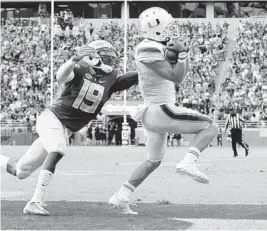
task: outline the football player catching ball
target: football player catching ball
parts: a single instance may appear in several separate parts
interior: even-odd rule
[[[109,203],[120,210],[125,214],[138,214],[131,210],[129,206],[130,197],[134,191],[161,163],[166,149],[167,133],[182,134],[196,134],[190,145],[189,149],[182,161],[176,165],[176,172],[190,177],[197,182],[206,184],[209,182],[208,177],[197,168],[196,163],[201,152],[209,145],[216,135],[217,131],[217,127],[208,116],[201,114],[196,111],[181,107],[175,106],[176,95],[175,88],[175,84],[180,84],[183,80],[187,71],[187,50],[180,41],[173,41],[178,29],[174,24],[174,21],[171,15],[163,9],[158,7],[153,7],[142,12],[139,18],[139,30],[141,34],[145,39],[136,47],[136,59],[138,74],[140,91],[144,100],[144,105],[131,114],[134,120],[141,120],[147,134],[147,140],[146,144],[147,152],[147,159],[139,166],[135,169],[126,183],[110,198]],[[172,57],[178,57],[175,61]],[[176,56],[171,53],[175,52]]]

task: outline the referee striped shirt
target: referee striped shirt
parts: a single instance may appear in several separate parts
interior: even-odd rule
[[[242,129],[243,125],[242,127],[242,123],[243,123],[246,121],[237,114],[233,116],[229,115],[228,116],[226,120],[226,125],[225,123],[226,130],[230,125],[230,129]]]

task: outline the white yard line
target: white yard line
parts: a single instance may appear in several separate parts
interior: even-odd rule
[[[203,219],[205,218],[199,219],[194,219],[174,218],[168,218],[171,220],[175,220],[179,223],[180,222],[189,222],[193,224],[186,230],[239,230],[266,230],[267,228],[267,220],[256,220],[236,219]]]
[[[21,191],[1,191],[0,197],[1,199],[5,198],[9,198],[18,197],[25,194],[25,192]]]

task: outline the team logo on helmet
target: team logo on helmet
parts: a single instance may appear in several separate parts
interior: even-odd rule
[[[139,27],[140,34],[145,38],[157,41],[167,41],[173,38],[177,38],[178,30],[178,28],[174,23],[173,17],[165,10],[163,8],[157,7],[152,7],[142,12],[139,17],[138,27]]]

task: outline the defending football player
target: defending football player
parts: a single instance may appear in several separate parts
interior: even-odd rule
[[[136,59],[138,74],[140,91],[144,100],[144,106],[131,113],[132,117],[136,120],[140,118],[147,133],[147,140],[146,144],[147,150],[147,159],[133,171],[128,181],[110,198],[109,203],[120,210],[125,214],[138,214],[129,208],[129,203],[130,197],[134,191],[160,164],[163,158],[166,147],[167,137],[167,133],[184,134],[196,134],[190,145],[190,147],[183,160],[176,165],[176,172],[191,177],[197,182],[207,184],[208,180],[207,176],[198,169],[196,165],[197,160],[200,154],[210,143],[216,135],[217,129],[208,116],[201,114],[196,111],[181,107],[175,106],[175,84],[180,84],[186,75],[187,69],[187,50],[180,41],[171,41],[177,31],[172,17],[168,12],[161,8],[153,7],[142,12],[139,18],[139,30],[145,39],[136,47]],[[175,63],[173,59],[173,51],[178,56]]]
[[[31,146],[26,153],[17,162],[1,155],[0,164],[4,166],[7,171],[20,179],[26,178],[34,171],[42,165],[37,184],[32,199],[28,202],[23,211],[25,214],[45,215],[49,215],[49,212],[43,208],[44,194],[53,177],[55,170],[57,164],[65,154],[66,149],[69,144],[68,140],[73,133],[78,131],[95,118],[111,95],[115,92],[124,90],[138,83],[138,79],[137,72],[129,72],[119,76],[117,66],[119,59],[116,51],[110,43],[102,40],[97,40],[82,48],[68,61],[60,67],[57,73],[57,81],[62,85],[63,89],[60,96],[52,106],[48,108],[38,117],[36,127],[39,137]]]

